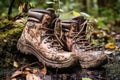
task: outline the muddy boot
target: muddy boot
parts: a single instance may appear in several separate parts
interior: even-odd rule
[[[87,35],[86,31],[88,20],[83,18],[82,16],[78,16],[80,17],[76,17],[71,20],[62,21],[62,24],[61,22],[63,29],[63,30],[67,31],[65,33],[65,38],[64,38],[69,50],[76,54],[76,58],[77,57],[79,58],[80,66],[83,68],[94,68],[102,65],[106,63],[107,61],[107,54],[113,53],[105,50],[101,50],[94,48],[90,45],[90,41],[87,39]]]
[[[63,20],[61,21],[62,29],[64,34],[62,35],[64,35],[62,40],[65,45],[67,46],[69,52],[70,51],[71,53],[72,49],[72,44],[73,46],[72,38],[77,34],[73,32],[77,32],[78,28],[77,30],[78,26],[78,22],[74,20]]]
[[[39,59],[39,61],[44,63],[48,66],[55,68],[57,67],[58,68],[70,67],[70,66],[74,65],[76,60],[74,54],[71,52],[65,51],[65,49],[63,49],[63,44],[60,39],[57,33],[62,34],[61,32],[55,31],[57,27],[55,26],[59,25],[60,21],[57,17],[59,16],[55,14],[53,9],[42,10],[38,9],[30,9],[28,13],[28,20],[25,27],[19,40],[18,41],[17,47],[21,52],[25,53],[29,53],[35,56]],[[58,28],[61,29],[60,27]],[[63,30],[59,30],[61,31]]]

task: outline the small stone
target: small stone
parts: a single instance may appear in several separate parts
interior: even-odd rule
[[[7,42],[7,40],[5,39],[2,41]]]

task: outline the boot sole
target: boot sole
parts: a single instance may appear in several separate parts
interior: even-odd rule
[[[101,66],[107,63],[108,61],[107,56],[103,53],[98,54],[97,56],[94,56],[94,51],[92,54],[94,57],[90,56],[90,53],[84,54],[83,53],[83,57],[79,56],[79,58],[80,62],[79,62],[81,67],[84,68],[96,68]],[[90,57],[91,57],[91,60],[89,60],[89,56]],[[84,59],[88,59],[88,60],[84,60]],[[82,61],[82,59],[83,59],[83,60]]]
[[[76,64],[77,60],[76,61],[75,56],[71,56],[68,60],[62,61],[54,61],[45,57],[42,53],[34,48],[31,44],[27,42],[27,43],[24,41],[22,40],[25,40],[23,37],[21,41],[21,37],[18,41],[17,46],[18,50],[20,50],[20,52],[27,54],[31,54],[37,57],[37,58],[40,62],[44,63],[48,66],[54,68],[63,68],[70,67]]]

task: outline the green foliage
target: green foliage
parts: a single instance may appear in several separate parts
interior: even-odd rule
[[[8,67],[12,66],[12,64],[14,57],[13,59],[14,56],[12,55],[18,53],[16,46],[18,39],[19,38],[24,27],[25,26],[21,23],[16,22],[7,20],[8,19],[3,19],[5,20],[0,20],[0,57],[2,57],[0,61],[0,67],[4,67],[3,68],[10,66]]]
[[[93,80],[90,78],[82,78],[82,80]]]
[[[114,8],[116,16],[115,14],[116,19],[117,18],[120,18],[120,7],[119,3],[120,5],[120,0],[117,0],[115,5]]]
[[[86,12],[92,15],[97,16],[105,17],[107,20],[108,21],[113,22],[113,20],[120,17],[120,0],[116,0],[113,4],[107,3],[105,3],[107,5],[102,4],[100,4],[105,6],[100,7],[102,6],[99,6],[98,0],[91,0],[93,1],[85,0],[87,1],[81,0],[68,0],[70,1],[62,0],[21,0],[23,1],[17,0],[19,1],[15,1],[15,3],[14,3],[12,12],[14,12],[11,14],[15,15],[20,12],[18,10],[18,9],[20,5],[28,2],[29,4],[28,3],[28,8],[32,7],[39,8],[46,8],[50,7],[54,8],[57,12],[62,12],[67,13],[71,11],[76,11],[81,12],[81,11],[86,13]],[[6,16],[8,9],[9,4],[10,6],[10,0],[4,0],[6,1],[1,1],[0,3],[0,7],[2,7],[0,11],[0,13],[2,16]],[[109,7],[106,7],[109,5],[114,6],[113,8]],[[105,2],[104,0],[103,2]],[[100,13],[99,11],[100,9]]]
[[[79,13],[75,11],[73,11],[73,15],[76,16],[80,16],[80,13]]]

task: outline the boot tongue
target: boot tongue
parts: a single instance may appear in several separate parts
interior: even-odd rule
[[[79,22],[79,24],[82,24],[86,19],[85,20],[83,16],[78,16],[76,17],[75,17],[71,20],[75,20]]]
[[[72,28],[73,31],[77,31],[78,28],[77,23],[78,25],[77,21],[73,20],[62,20],[61,24],[62,26],[62,30],[65,32],[69,32]]]
[[[70,51],[71,51],[72,45],[72,37],[74,37],[74,32],[77,32],[78,28],[78,22],[75,20],[62,20],[61,25],[62,25],[63,37],[64,37],[63,41],[66,46],[67,46],[67,50]]]
[[[82,26],[80,25],[83,24],[86,20],[88,19],[86,19],[82,16],[78,16],[74,18],[71,20],[76,20],[78,22],[79,26],[78,31],[80,31]],[[87,25],[86,24],[83,30],[83,31],[87,31],[86,30]]]
[[[51,17],[51,22],[54,20],[55,16],[55,10],[52,8],[47,8],[46,10],[48,11]]]

